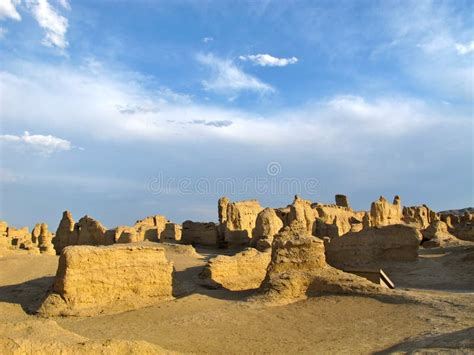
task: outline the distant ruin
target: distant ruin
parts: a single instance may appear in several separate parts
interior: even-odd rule
[[[219,198],[217,207],[218,223],[208,222],[186,221],[181,224],[171,222],[165,216],[159,215],[150,216],[138,221],[132,226],[118,226],[109,230],[94,218],[86,215],[76,223],[70,211],[65,211],[55,233],[49,232],[47,224],[38,223],[30,234],[27,227],[19,228],[11,227],[5,222],[0,222],[0,245],[9,248],[26,250],[32,253],[60,254],[66,246],[77,245],[111,245],[119,243],[131,243],[145,241],[174,243],[226,248],[252,247],[262,251],[270,249],[275,235],[284,227],[297,225],[310,235],[321,238],[331,239],[376,228],[395,225],[405,225],[419,230],[424,236],[420,242],[428,245],[441,245],[447,240],[457,240],[474,241],[473,221],[474,212],[466,211],[461,215],[448,212],[436,213],[427,206],[402,206],[400,196],[395,196],[392,204],[382,196],[372,203],[368,211],[354,211],[350,206],[347,196],[338,193],[335,197],[335,204],[329,204],[309,201],[296,196],[293,202],[285,207],[278,208],[262,207],[257,200],[232,201],[226,197]],[[450,235],[442,237],[442,233]]]

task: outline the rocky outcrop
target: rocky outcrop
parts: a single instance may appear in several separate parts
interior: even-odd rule
[[[221,198],[219,201],[219,218],[221,225],[220,230],[223,235],[223,241],[228,245],[234,246],[245,245],[249,245],[256,223],[257,215],[264,209],[257,200],[247,200],[236,202],[231,202],[226,198]]]
[[[8,249],[22,249],[34,254],[42,253],[54,255],[56,254],[52,241],[54,234],[48,231],[48,226],[44,223],[37,223],[30,234],[27,227],[24,227],[19,229],[9,226],[6,222],[0,221],[0,247]]]
[[[431,225],[422,232],[423,237],[422,246],[425,248],[430,248],[451,246],[460,244],[460,241],[448,231],[448,227],[446,223],[442,221],[434,221]]]
[[[253,248],[249,248],[241,252],[232,256],[220,255],[210,260],[201,273],[200,276],[203,285],[213,288],[223,287],[233,291],[256,289],[260,286],[265,277],[267,268],[270,261],[271,254],[269,251],[265,252],[260,252]]]
[[[440,219],[446,223],[448,227],[449,232],[458,238],[462,240],[469,241],[474,241],[474,213],[470,212],[466,210],[462,215],[454,213],[440,213]]]
[[[274,209],[270,208],[266,208],[260,212],[257,217],[256,224],[250,246],[257,248],[260,252],[270,248],[273,241],[274,235],[278,233],[283,226],[283,222],[277,214]]]
[[[10,242],[10,245],[15,248],[27,250],[32,251],[37,251],[37,242],[33,242],[33,239],[31,234],[29,231],[28,227],[16,228],[8,225],[7,230],[7,237]]]
[[[326,237],[330,239],[339,237],[339,231],[338,222],[335,218],[332,223],[326,223],[323,219],[319,218],[318,217],[315,221],[312,234],[320,238],[326,238]]]
[[[141,241],[148,240],[146,241],[158,242],[160,241],[162,232],[165,230],[166,226],[169,222],[165,216],[159,215],[149,216],[142,220],[138,220],[135,224],[134,227],[137,233],[137,240]]]
[[[350,207],[343,207],[336,205],[331,205],[321,204],[313,204],[313,208],[317,211],[318,219],[314,225],[313,230],[313,235],[322,237],[326,236],[330,237],[341,236],[351,231],[357,231],[362,229],[362,225],[361,214],[354,212]]]
[[[60,254],[63,248],[70,245],[77,245],[78,233],[75,227],[75,222],[70,211],[64,211],[62,218],[56,231],[55,236],[53,239],[53,243],[56,250],[57,254]]]
[[[457,238],[462,240],[474,242],[474,224],[472,223],[467,223],[465,224],[460,224],[450,229],[450,233],[451,233],[457,237]]]
[[[285,229],[275,237],[272,247],[271,261],[261,288],[262,297],[264,301],[276,304],[286,304],[311,296],[315,296],[321,293],[359,293],[382,292],[380,287],[360,277],[340,271],[328,265],[325,259],[325,250],[323,241],[315,237],[297,232],[286,226]]]
[[[39,223],[34,226],[32,231],[31,234],[31,239],[32,243],[37,244],[38,244],[39,237],[41,233],[41,231],[42,223]],[[46,228],[47,230],[47,225]]]
[[[106,240],[112,240],[116,243],[132,243],[141,241],[138,234],[136,229],[134,227],[124,226],[118,226],[118,227],[106,231]]]
[[[296,195],[292,204],[287,207],[291,208],[287,217],[287,225],[292,225],[299,224],[305,226],[307,233],[311,234],[313,230],[313,226],[315,221],[318,216],[318,212],[312,208],[312,204],[311,201],[303,199]]]
[[[86,215],[75,224],[70,211],[65,211],[56,232],[53,242],[57,253],[60,254],[64,247],[72,245],[110,245],[116,243],[127,243],[140,242],[146,240],[155,242],[159,242],[162,238],[165,238],[164,233],[169,237],[174,236],[175,240],[179,240],[180,236],[180,232],[179,227],[172,231],[173,226],[168,226],[169,230],[165,231],[169,222],[165,217],[160,215],[150,216],[136,222],[134,226],[119,226],[108,230],[98,221]]]
[[[37,254],[40,253],[39,244],[40,228],[40,224],[36,225],[36,226],[30,234],[28,227],[18,228],[8,226],[7,222],[2,221],[0,224],[0,246],[6,249],[16,250],[17,249],[25,250],[29,253]]]
[[[45,300],[39,309],[39,313],[44,316],[70,315],[81,316],[90,316],[99,314],[120,312],[145,306],[164,300],[172,299],[172,280],[173,264],[166,259],[164,249],[159,246],[134,244],[126,245],[102,246],[98,247],[88,246],[70,246],[65,248],[61,254],[52,292]]]
[[[435,212],[431,210],[427,205],[420,206],[404,207],[402,212],[403,216],[403,222],[411,225],[415,226],[420,229],[425,229],[429,227],[431,223],[439,219]]]
[[[110,245],[114,243],[114,241],[110,234],[106,234],[107,229],[98,221],[86,215],[77,222],[75,229],[78,235],[77,240],[77,245]]]
[[[178,224],[169,222],[168,224],[167,222],[163,231],[160,236],[160,242],[164,242],[171,243],[179,242],[181,240],[182,232],[182,226]]]
[[[217,246],[218,242],[218,230],[216,224],[212,222],[205,223],[203,222],[194,222],[189,220],[182,223],[182,230],[181,243],[184,244],[198,245],[213,246]]]
[[[350,207],[347,196],[345,195],[340,194],[336,194],[335,197],[335,201],[336,205],[341,207],[350,208]]]
[[[278,208],[274,209],[275,212],[279,218],[283,221],[283,225],[285,226],[289,226],[290,222],[289,223],[290,207],[289,206],[282,208]]]
[[[11,247],[11,241],[8,237],[8,226],[7,222],[3,221],[0,221],[0,247],[2,248],[6,248]]]
[[[380,267],[381,263],[385,261],[404,261],[415,260],[418,255],[419,246],[422,240],[422,236],[419,230],[413,227],[402,225],[393,225],[378,228],[373,227],[357,232],[351,232],[339,238],[331,239],[326,245],[326,256],[328,263],[338,268],[351,267],[365,265]]]
[[[378,200],[372,203],[370,213],[370,225],[374,227],[380,227],[390,225],[403,223],[402,218],[401,200],[399,196],[395,196],[394,199],[393,204],[389,203],[382,195]]]
[[[48,230],[48,225],[44,223],[36,224],[32,232],[32,239],[37,243],[40,253],[48,254],[51,255],[55,255],[56,253],[54,246],[52,242],[53,238],[53,234]]]
[[[227,220],[227,209],[230,202],[230,200],[226,197],[221,197],[218,201],[218,214],[219,224],[225,224]]]

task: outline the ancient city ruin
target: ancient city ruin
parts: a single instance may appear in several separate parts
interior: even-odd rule
[[[279,208],[262,207],[256,199],[234,202],[225,197],[219,199],[216,211],[218,222],[185,221],[180,225],[161,215],[150,216],[138,221],[132,226],[119,226],[109,229],[90,216],[84,216],[76,222],[69,211],[64,212],[54,234],[45,223],[38,223],[30,233],[27,227],[15,228],[2,221],[0,225],[0,255],[6,260],[13,255],[25,258],[32,255],[53,257],[58,263],[54,278],[32,293],[24,309],[34,319],[55,319],[59,317],[92,317],[116,314],[165,304],[203,292],[210,294],[220,292],[245,293],[238,301],[251,307],[285,306],[302,300],[334,295],[358,296],[405,303],[427,302],[425,296],[417,292],[403,274],[415,270],[431,251],[455,254],[464,275],[458,275],[458,281],[468,288],[474,285],[471,273],[474,269],[474,211],[436,213],[426,205],[403,207],[400,196],[395,196],[392,203],[381,197],[372,203],[368,211],[354,211],[345,195],[336,195],[335,204],[317,203],[296,196],[290,205]],[[1,338],[0,349],[26,349],[26,343],[17,337]],[[102,345],[88,340],[85,349],[99,349]],[[59,349],[66,349],[70,346],[60,342],[53,345]],[[152,353],[161,353],[163,349],[149,345]],[[115,345],[119,349],[130,349],[130,343]],[[37,326],[57,327],[56,323],[41,323]],[[433,266],[425,272],[438,272],[440,266]],[[34,343],[34,347],[40,349],[42,345]]]
[[[474,354],[474,0],[0,0],[0,355],[13,355],[290,354]]]

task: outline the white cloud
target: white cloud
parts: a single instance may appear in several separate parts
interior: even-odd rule
[[[230,60],[219,58],[211,54],[201,54],[197,56],[197,60],[211,69],[211,76],[210,80],[203,81],[204,88],[218,93],[229,94],[234,94],[245,90],[265,93],[275,91],[272,87],[253,76],[244,72],[239,68]]]
[[[472,42],[464,44],[458,43],[455,44],[455,48],[458,54],[460,55],[464,55],[474,51],[474,41],[470,41]]]
[[[469,151],[469,133],[471,129],[471,117],[458,116],[455,109],[444,105],[436,106],[409,98],[384,96],[373,98],[359,96],[338,95],[296,107],[280,108],[261,114],[246,110],[237,110],[195,101],[183,102],[162,99],[146,82],[142,85],[135,74],[111,71],[112,67],[104,64],[97,69],[75,66],[23,62],[19,65],[9,64],[10,72],[0,72],[0,91],[3,97],[0,112],[3,126],[16,131],[27,128],[33,132],[47,132],[57,137],[65,137],[78,144],[89,144],[92,148],[80,154],[81,160],[95,159],[102,149],[113,148],[109,156],[114,167],[121,166],[137,156],[149,157],[150,151],[161,152],[164,160],[169,159],[168,151],[177,152],[177,156],[201,152],[216,153],[217,159],[235,162],[234,169],[221,174],[232,174],[239,170],[245,171],[263,157],[269,157],[268,161],[287,162],[296,176],[306,169],[312,169],[311,175],[322,179],[319,169],[332,173],[337,181],[349,181],[346,186],[352,186],[353,181],[372,190],[374,185],[386,190],[388,184],[399,185],[398,177],[408,179],[425,171],[434,151],[441,163],[450,165],[445,155],[450,151],[459,156]],[[135,107],[154,107],[158,111],[121,114],[117,109],[117,105]],[[78,166],[80,172],[92,169],[91,175],[108,176],[112,173],[92,164],[89,168]],[[179,174],[194,173],[196,169],[183,163]],[[52,180],[48,177],[44,180],[49,186]],[[334,177],[328,177],[325,183],[331,183]],[[5,168],[15,168],[10,162]],[[89,182],[82,185],[89,188]]]
[[[452,47],[453,40],[451,37],[443,35],[439,35],[431,38],[427,38],[421,43],[417,44],[417,47],[421,49],[427,54],[431,54],[439,52],[447,49],[451,49]]]
[[[205,43],[211,42],[215,39],[212,37],[204,37],[202,41]]]
[[[21,20],[21,17],[16,8],[16,6],[21,2],[18,0],[0,0],[0,20],[11,18],[11,19],[19,21]]]
[[[71,6],[70,5],[69,0],[58,0],[59,3],[63,8],[67,10],[71,10]]]
[[[239,59],[243,61],[250,61],[257,65],[264,66],[274,66],[283,67],[288,65],[297,63],[298,59],[294,56],[289,58],[280,58],[274,57],[268,54],[258,54],[256,55],[239,56]]]
[[[56,152],[63,151],[67,151],[71,149],[71,144],[69,141],[50,135],[32,135],[28,132],[26,130],[22,136],[14,135],[0,135],[0,141],[7,144],[11,144],[29,149],[44,156],[48,156]]]
[[[308,147],[325,149],[331,154],[344,147],[354,147],[365,146],[375,139],[398,139],[406,135],[418,134],[434,125],[443,125],[448,115],[450,127],[455,124],[456,118],[439,108],[432,108],[423,102],[404,97],[383,97],[368,99],[360,96],[338,95],[294,108],[282,109],[262,115],[242,110],[231,109],[192,101],[172,100],[162,95],[167,90],[150,91],[133,78],[137,75],[125,73],[113,73],[102,70],[91,71],[86,68],[63,67],[37,63],[30,66],[22,64],[19,73],[0,72],[0,90],[3,94],[1,116],[5,123],[18,129],[26,127],[32,130],[49,130],[57,135],[85,137],[101,141],[116,141],[159,142],[172,144],[195,141],[282,146],[294,140],[301,149]],[[2,140],[21,140],[16,136]],[[340,145],[341,137],[345,137],[345,145]],[[58,147],[72,147],[67,142]],[[53,136],[46,141],[54,141]]]
[[[434,116],[422,101],[408,98],[384,97],[375,99],[370,101],[360,96],[352,95],[339,95],[325,101],[326,113],[333,117],[332,122],[335,124],[341,124],[341,120],[348,123],[361,125],[358,131],[362,130],[368,132],[381,133],[387,136],[404,134],[421,127],[437,123],[438,118]]]
[[[42,42],[45,45],[50,47],[54,46],[60,49],[64,49],[68,46],[68,42],[65,36],[68,28],[68,20],[56,12],[54,8],[49,4],[47,0],[28,0],[28,5],[31,10],[34,17],[38,23],[45,31],[45,36]]]

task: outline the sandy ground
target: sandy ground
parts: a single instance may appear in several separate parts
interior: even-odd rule
[[[407,289],[421,302],[391,301],[362,297],[326,295],[279,307],[270,307],[244,301],[255,291],[235,292],[223,290],[209,290],[198,285],[197,276],[205,263],[217,251],[199,248],[199,254],[186,254],[170,250],[166,256],[174,261],[179,285],[176,291],[178,297],[173,301],[124,313],[87,318],[52,318],[66,334],[99,340],[110,339],[146,341],[172,351],[188,353],[346,353],[408,352],[418,349],[434,351],[461,349],[461,353],[474,353],[474,272],[473,247],[454,247],[446,249],[423,250],[418,261],[385,265],[384,268],[399,289]],[[0,258],[0,329],[8,329],[10,323],[45,321],[27,313],[28,309],[44,295],[53,280],[59,258],[52,256],[13,253]]]

